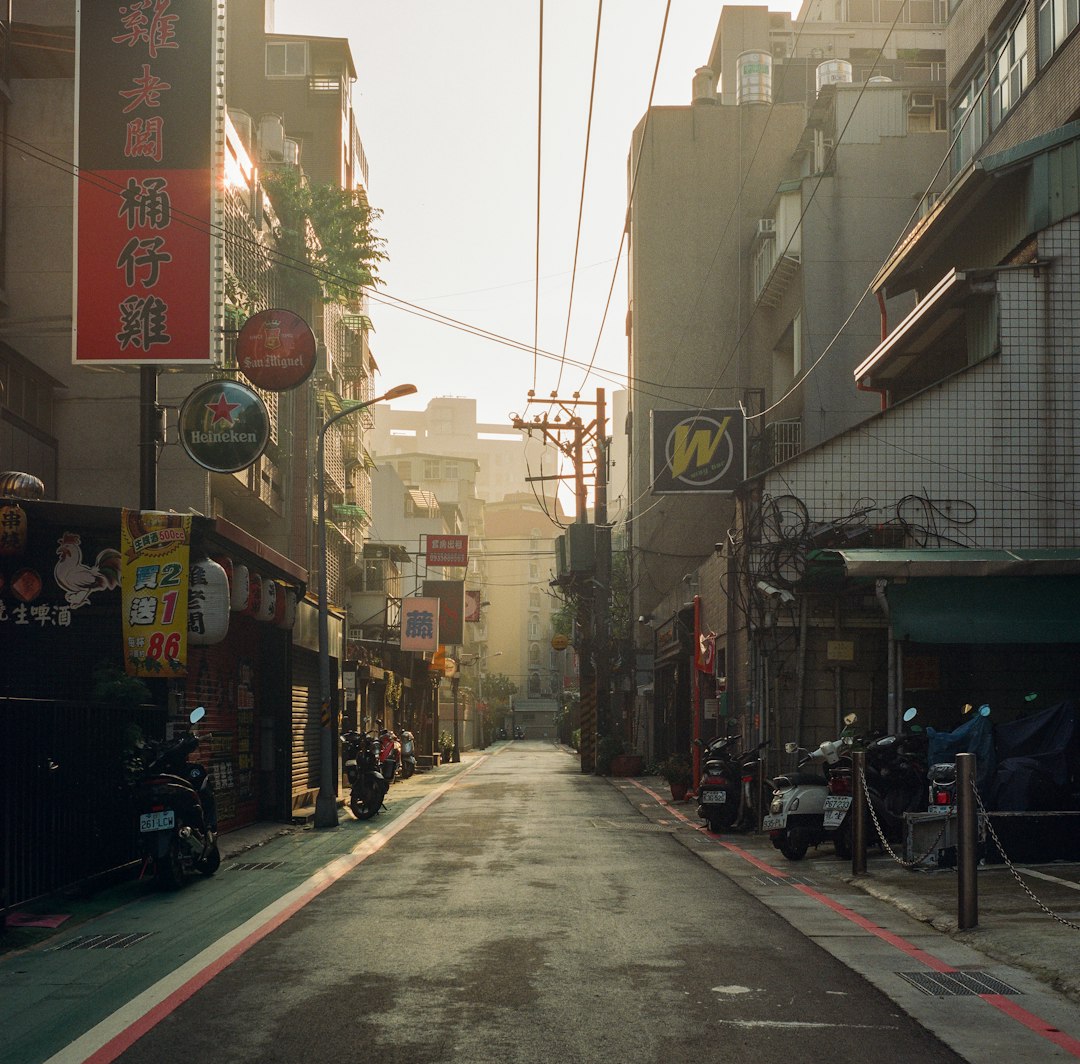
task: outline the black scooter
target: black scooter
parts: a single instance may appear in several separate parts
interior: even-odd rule
[[[185,873],[195,870],[206,876],[214,875],[220,865],[216,811],[211,778],[204,764],[186,762],[188,755],[200,745],[201,736],[193,730],[188,734],[164,743],[145,742],[140,752],[140,768],[135,783],[135,796],[139,819],[139,839],[144,872],[152,866],[156,883],[168,889],[177,889],[183,884]],[[206,714],[205,707],[198,707],[188,717],[193,727]]]
[[[344,748],[344,768],[351,788],[349,802],[350,809],[357,820],[367,820],[376,815],[382,807],[390,782],[383,774],[380,756],[380,741],[378,737],[365,732],[350,730],[339,736]]]
[[[762,740],[752,751],[738,753],[742,738],[738,733],[715,739],[708,743],[703,754],[703,768],[698,790],[698,816],[706,821],[710,831],[716,833],[740,824],[747,825],[757,819],[755,794],[760,770],[760,752],[768,743]]]

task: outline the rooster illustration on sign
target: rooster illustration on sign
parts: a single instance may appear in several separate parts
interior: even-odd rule
[[[58,541],[57,555],[59,559],[54,568],[54,574],[57,584],[64,590],[66,600],[73,610],[86,604],[91,594],[97,591],[116,589],[120,584],[121,555],[116,549],[106,548],[99,552],[93,566],[83,563],[81,535],[71,532],[65,532]]]

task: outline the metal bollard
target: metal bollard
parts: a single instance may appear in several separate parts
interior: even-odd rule
[[[852,874],[866,874],[866,802],[867,798],[864,785],[865,769],[865,751],[857,750],[852,752],[852,778],[853,796],[851,809],[852,815]]]
[[[961,753],[956,756],[957,859],[958,879],[958,927],[963,930],[976,927],[978,923],[977,870],[977,842],[978,836],[977,807],[972,783],[976,777],[976,756],[970,753]]]

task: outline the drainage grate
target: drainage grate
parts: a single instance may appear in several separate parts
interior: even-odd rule
[[[926,995],[936,997],[991,994],[1002,995],[1019,995],[1020,991],[999,979],[979,973],[942,973],[917,971],[895,973]]]
[[[815,885],[814,881],[808,877],[795,875],[788,875],[783,877],[770,875],[764,875],[751,877],[754,883],[760,886],[789,886],[793,884],[798,884],[812,887]]]
[[[658,823],[638,818],[621,821],[606,819],[592,819],[591,823],[594,827],[607,828],[613,828],[621,830],[637,832],[649,832],[672,833],[677,829],[677,825],[667,821]]]
[[[105,949],[124,949],[141,941],[151,936],[154,932],[145,932],[103,934],[82,936],[71,940],[52,948],[52,951],[59,951]]]
[[[251,871],[276,869],[283,866],[285,862],[277,861],[269,861],[267,862],[261,862],[239,863],[231,865],[228,870],[233,871]]]

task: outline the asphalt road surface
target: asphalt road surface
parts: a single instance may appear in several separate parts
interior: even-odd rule
[[[643,1062],[861,1061],[936,1064],[962,1060],[860,975],[807,938],[731,878],[675,839],[672,830],[645,817],[610,781],[580,774],[577,761],[547,742],[516,742],[477,762],[428,807],[403,816],[401,830],[365,859],[328,867],[320,892],[274,917],[273,929],[234,956],[226,952],[203,976],[148,1013],[136,1006],[115,1022],[131,1044],[116,1059],[131,1064],[192,1060],[228,1062],[374,1061],[380,1064],[454,1062]],[[284,839],[274,867],[229,875],[278,897],[311,881],[297,841],[293,859]],[[197,902],[225,889],[229,876],[222,874],[168,899],[176,926],[198,920]],[[203,964],[181,936],[175,942],[175,964]],[[325,835],[360,839],[363,826],[349,820]]]

